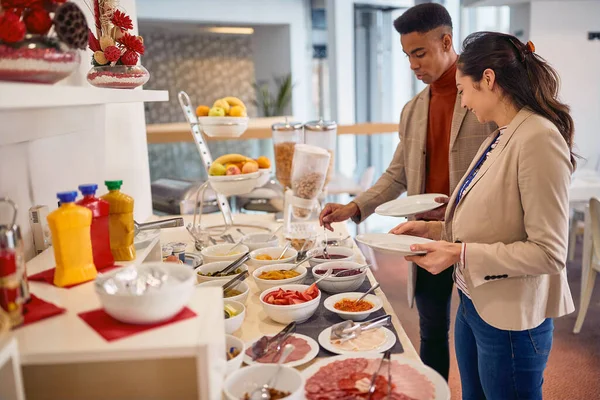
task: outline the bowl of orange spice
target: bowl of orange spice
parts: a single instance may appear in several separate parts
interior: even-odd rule
[[[328,297],[324,302],[324,307],[328,310],[339,315],[343,320],[362,321],[368,318],[370,314],[377,311],[382,308],[383,304],[382,300],[378,296],[371,294],[367,295],[364,299],[359,302],[356,301],[365,293],[357,292],[349,292],[347,293],[341,293]]]

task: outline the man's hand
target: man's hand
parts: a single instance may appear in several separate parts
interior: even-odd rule
[[[346,205],[334,203],[329,203],[325,206],[320,215],[320,225],[333,232],[333,228],[331,226],[332,223],[337,222],[342,222],[355,216],[359,214],[360,211],[356,203],[352,202]]]
[[[433,210],[427,212],[421,213],[415,215],[415,219],[419,220],[434,221],[443,221],[445,216],[447,205],[449,201],[449,197],[438,197],[434,200],[439,203],[444,205]]]
[[[410,221],[400,224],[388,232],[391,234],[400,235],[405,235],[416,236],[430,239],[435,240],[440,240],[441,236],[442,228],[442,223],[438,221],[427,222],[423,221]]]

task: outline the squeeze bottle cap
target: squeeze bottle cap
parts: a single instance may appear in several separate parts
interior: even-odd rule
[[[123,182],[122,180],[116,180],[114,181],[105,181],[105,185],[106,185],[109,191],[116,190],[120,190],[121,186],[122,186]]]
[[[59,199],[61,204],[74,202],[77,197],[77,192],[75,191],[70,191],[66,192],[61,192],[57,194],[57,198]]]
[[[96,184],[83,184],[78,187],[81,192],[83,196],[93,195],[95,194],[98,188],[98,185]]]

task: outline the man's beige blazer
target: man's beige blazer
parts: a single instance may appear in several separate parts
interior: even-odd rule
[[[371,188],[354,199],[360,210],[360,219],[354,219],[357,223],[361,222],[372,214],[377,206],[397,198],[406,191],[408,195],[422,194],[425,188],[426,168],[426,149],[430,91],[429,86],[406,104],[402,111],[399,126],[400,143],[397,147],[392,161],[385,172]],[[484,125],[479,123],[475,115],[461,107],[460,95],[457,95],[451,129],[449,163],[450,192],[452,193],[463,176],[482,143],[497,126],[488,124]],[[408,299],[411,306],[414,300],[414,290],[416,282],[416,266],[412,265],[409,269],[408,286]],[[436,170],[429,172],[435,174]]]
[[[509,125],[456,206],[457,189],[452,195],[446,213],[444,239],[466,243],[464,276],[474,305],[482,319],[496,328],[507,330],[524,330],[536,327],[549,317],[558,317],[575,311],[567,280],[566,267],[569,211],[568,194],[572,170],[568,146],[553,123],[527,109],[522,109]],[[474,158],[471,168],[496,136],[491,134]]]

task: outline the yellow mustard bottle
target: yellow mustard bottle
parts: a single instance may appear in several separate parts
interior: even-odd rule
[[[120,191],[122,184],[122,180],[104,182],[110,192],[100,197],[110,203],[109,226],[110,246],[115,261],[130,261],[135,259],[136,255],[134,244],[134,232],[135,232],[133,215],[134,205],[134,199]]]
[[[54,284],[59,287],[75,285],[95,279],[97,274],[93,259],[91,236],[92,211],[74,203],[77,196],[77,191],[57,193],[57,197],[60,201],[60,207],[48,215],[47,219],[52,237],[56,268],[54,276]]]

